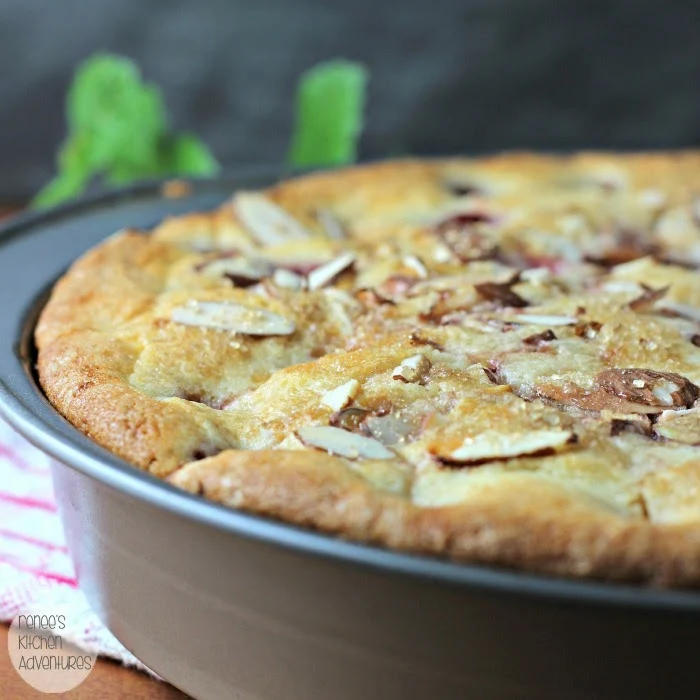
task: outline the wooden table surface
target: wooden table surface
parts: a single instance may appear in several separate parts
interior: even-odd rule
[[[188,696],[169,685],[155,680],[143,673],[127,669],[116,663],[106,660],[99,659],[93,670],[82,684],[72,691],[61,694],[46,695],[34,689],[23,681],[10,662],[7,644],[7,627],[0,624],[0,697],[4,700],[36,700],[50,698],[63,698],[70,700],[188,700]]]

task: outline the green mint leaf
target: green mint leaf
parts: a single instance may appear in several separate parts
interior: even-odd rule
[[[83,191],[87,184],[89,178],[85,177],[82,174],[65,172],[58,175],[48,183],[35,195],[30,204],[32,208],[40,209],[54,206],[64,201],[75,198]]]
[[[68,93],[66,107],[70,131],[91,130],[95,124],[106,117],[109,118],[114,110],[114,104],[119,102],[124,94],[133,91],[140,83],[140,74],[135,64],[129,60],[118,56],[107,54],[96,54],[82,63],[76,70]]]
[[[76,175],[82,173],[88,174],[93,168],[91,161],[94,150],[94,145],[87,134],[74,134],[65,141],[61,146],[57,155],[57,163],[60,172],[67,172]]]
[[[158,177],[161,173],[157,166],[157,162],[155,162],[147,168],[144,163],[138,164],[123,162],[114,163],[103,175],[104,182],[113,186],[118,186],[125,185],[140,180]]]
[[[335,60],[319,64],[302,75],[297,89],[295,111],[295,126],[288,160],[291,164],[298,167],[348,164],[355,161],[358,141],[362,130],[366,87],[368,79],[367,69],[361,64],[342,60]]]
[[[58,175],[40,190],[31,201],[30,206],[37,208],[49,207],[76,196],[80,194],[90,180],[93,170],[90,164],[91,146],[87,137],[72,136],[61,146],[57,155]]]
[[[85,135],[93,145],[90,151],[90,165],[94,168],[110,168],[115,163],[127,162],[137,167],[152,168],[157,155],[157,145],[167,128],[166,110],[159,90],[154,86],[142,83],[139,70],[129,59],[105,54],[99,54],[84,62],[77,71],[68,95],[67,106],[67,116],[71,132]]]
[[[164,175],[209,175],[217,171],[218,163],[205,145],[190,134],[176,135],[168,132],[167,111],[160,91],[156,86],[143,82],[138,68],[130,59],[108,54],[97,54],[79,65],[67,97],[66,105],[69,134],[57,157],[58,174],[33,200],[32,207],[50,206],[77,196],[95,177],[114,185],[126,184],[136,180]]]
[[[166,141],[162,151],[162,162],[161,166],[163,174],[199,176],[208,176],[216,174],[220,166],[206,144],[192,134],[182,133]]]

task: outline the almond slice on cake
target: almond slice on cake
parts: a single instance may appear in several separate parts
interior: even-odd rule
[[[481,433],[473,437],[466,438],[461,446],[449,452],[434,451],[435,456],[443,463],[450,466],[477,466],[488,462],[501,461],[524,456],[544,456],[553,454],[568,445],[573,444],[577,441],[577,435],[572,431],[557,429],[543,429],[519,433],[511,433],[492,430]]]
[[[179,324],[230,331],[244,335],[257,336],[283,336],[292,334],[296,327],[294,322],[280,315],[265,309],[253,308],[233,302],[221,302],[195,301],[186,305],[175,308],[170,315],[171,320]]]
[[[377,459],[381,460],[395,458],[396,454],[378,441],[372,438],[331,426],[306,426],[296,431],[296,435],[305,445],[323,450],[331,454],[351,459]]]
[[[256,238],[258,242],[265,246],[283,243],[291,239],[300,239],[309,238],[310,232],[289,214],[261,193],[240,191],[234,197],[233,202],[234,208],[240,220],[248,231]]]

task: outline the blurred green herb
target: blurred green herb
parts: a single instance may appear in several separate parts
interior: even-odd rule
[[[185,133],[175,134],[169,131],[167,109],[158,86],[143,82],[138,68],[130,59],[108,54],[96,54],[78,67],[68,93],[66,106],[68,134],[57,155],[57,175],[33,198],[32,207],[48,207],[78,196],[96,177],[109,184],[122,185],[142,178],[173,175],[210,175],[217,172],[219,165],[207,146],[193,134]],[[294,130],[288,160],[292,165],[301,167],[343,165],[354,161],[362,128],[368,71],[362,64],[343,60],[333,60],[319,64],[301,75],[296,95]]]
[[[366,88],[368,80],[368,71],[362,64],[343,60],[334,60],[319,64],[303,74],[297,87],[295,110],[295,123],[288,160],[292,165],[300,167],[343,165],[353,162],[356,158],[357,144],[362,130]]]
[[[37,194],[32,203],[36,207],[47,207],[77,196],[96,176],[111,184],[123,184],[137,179],[165,175],[209,175],[218,171],[218,163],[205,144],[191,134],[174,134],[169,131],[167,112],[161,92],[156,86],[143,82],[138,67],[127,58],[106,54],[98,54],[85,61],[77,70],[67,98],[68,135],[57,156],[57,176]]]

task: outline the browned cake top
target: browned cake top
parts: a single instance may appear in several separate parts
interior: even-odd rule
[[[555,573],[699,586],[700,582],[700,334],[700,153],[626,155],[586,154],[563,158],[516,154],[476,160],[399,161],[303,177],[260,192],[238,192],[218,210],[167,220],[149,234],[126,230],[115,235],[79,260],[57,286],[37,328],[40,379],[53,404],[80,429],[125,459],[186,489],[236,507],[387,546]]]

